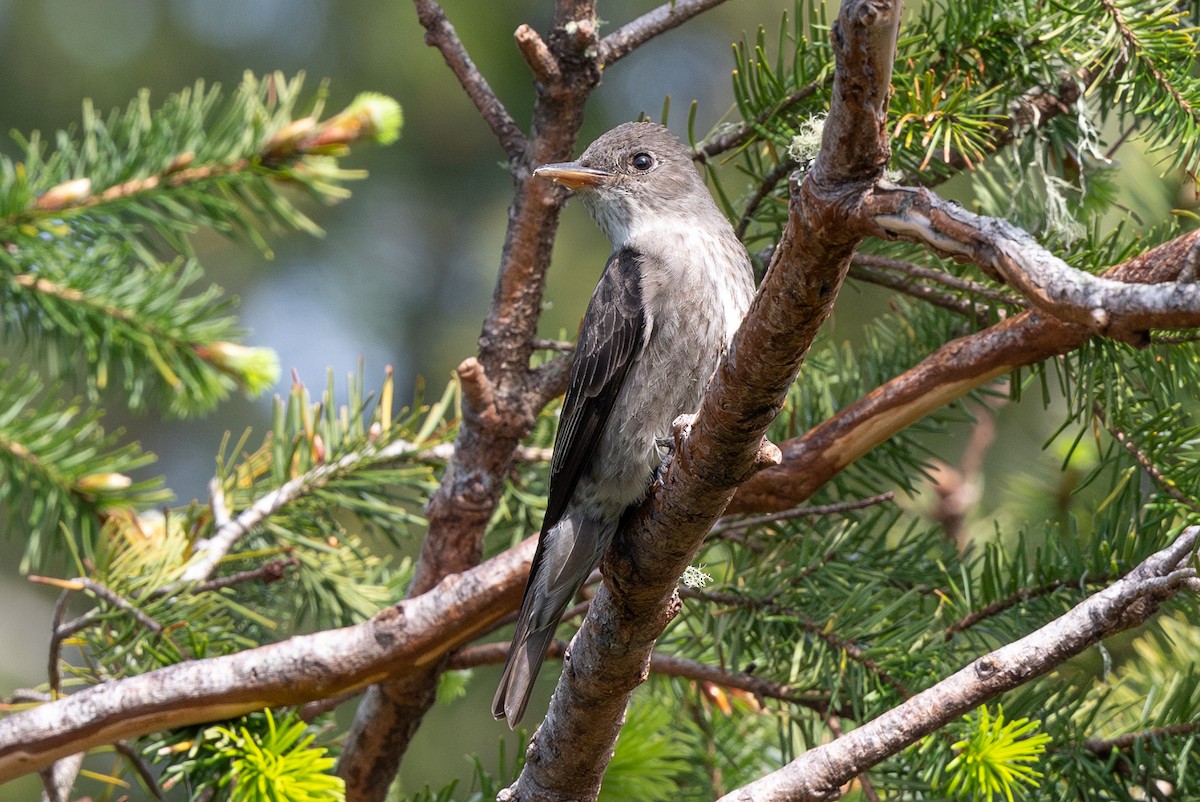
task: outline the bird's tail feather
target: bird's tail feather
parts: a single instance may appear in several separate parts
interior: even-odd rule
[[[523,716],[535,681],[557,628],[552,625],[530,632],[527,626],[519,626],[512,643],[504,671],[493,701],[493,715],[497,718],[505,718],[511,729],[516,727]]]
[[[542,534],[522,603],[521,611],[500,683],[493,701],[493,715],[497,718],[505,718],[512,729],[518,724],[525,710],[532,687],[554,635],[561,617],[611,541],[619,521],[589,518],[577,513],[568,513],[548,531]]]

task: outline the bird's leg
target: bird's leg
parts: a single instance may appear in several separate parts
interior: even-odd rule
[[[657,438],[655,443],[663,454],[662,464],[655,470],[655,484],[662,486],[668,464],[673,457],[678,456],[681,466],[686,467],[686,452],[683,445],[692,424],[696,418],[696,414],[683,414],[676,417],[672,424],[672,431],[670,436]]]

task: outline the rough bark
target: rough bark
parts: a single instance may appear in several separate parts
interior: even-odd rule
[[[803,502],[847,465],[917,420],[997,378],[1019,368],[1075,351],[1094,335],[1092,330],[1039,312],[1024,312],[977,333],[950,342],[909,370],[881,386],[800,437],[781,444],[784,459],[780,465],[761,472],[741,485],[727,512],[738,513],[783,510]],[[1190,232],[1110,269],[1103,275],[1112,281],[1148,285],[1174,283],[1194,267],[1200,232]]]
[[[397,674],[418,672],[459,646],[488,631],[518,604],[535,543],[531,540],[471,570],[449,577],[425,594],[390,607],[364,624],[295,637],[283,642],[210,659],[189,661],[133,677],[102,684],[0,719],[0,783],[47,766],[63,756],[157,731],[238,716],[258,710],[335,696]]]
[[[694,422],[679,428],[675,455],[653,495],[627,523],[601,566],[606,580],[591,603],[584,625],[574,638],[547,717],[531,741],[525,767],[516,783],[499,797],[505,800],[594,800],[622,722],[629,695],[645,676],[653,643],[679,608],[674,584],[740,482],[771,461],[774,448],[761,439],[780,408],[816,332],[831,310],[856,245],[869,229],[854,223],[864,195],[869,193],[887,161],[886,103],[899,18],[899,4],[870,1],[845,3],[832,33],[838,64],[831,107],[821,154],[801,185],[793,188],[790,220],[759,293],[712,382]]]
[[[593,2],[559,1],[548,45],[540,49],[557,67],[550,83],[539,83],[531,133],[527,139],[515,136],[510,120],[471,65],[439,7],[429,0],[417,0],[416,5],[430,44],[439,47],[509,155],[514,192],[493,299],[479,339],[479,357],[466,359],[457,370],[464,389],[463,415],[452,455],[438,489],[426,506],[428,526],[408,596],[419,596],[444,578],[480,563],[484,533],[522,438],[527,435],[547,398],[544,377],[529,366],[551,250],[564,196],[546,182],[533,179],[531,170],[539,164],[567,159],[573,152],[587,97],[600,80],[594,53],[597,27]],[[347,799],[376,802],[383,799],[412,737],[433,702],[441,660],[414,674],[408,674],[368,689],[356,715],[337,771],[347,782]],[[523,27],[527,43],[532,32]]]

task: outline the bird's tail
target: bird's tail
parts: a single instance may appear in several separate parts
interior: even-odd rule
[[[505,718],[511,729],[515,727],[522,718],[536,679],[557,628],[553,624],[538,630],[530,631],[528,625],[528,615],[523,615],[512,642],[506,663],[493,703],[493,715],[497,718]]]
[[[548,531],[543,531],[533,562],[518,621],[500,683],[493,701],[493,713],[496,718],[505,718],[511,728],[515,728],[523,716],[533,685],[562,615],[609,545],[620,520],[599,520],[568,513]]]

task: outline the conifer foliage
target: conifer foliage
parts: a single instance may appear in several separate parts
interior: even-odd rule
[[[922,3],[905,12],[892,38],[872,27],[900,12],[886,0],[847,0],[835,21],[823,3],[798,0],[733,48],[730,121],[691,139],[696,161],[765,274],[763,294],[812,256],[794,235],[845,185],[865,185],[838,213],[861,243],[846,265],[837,315],[861,315],[853,333],[829,325],[789,349],[795,360],[780,406],[753,467],[729,483],[689,473],[726,444],[704,416],[761,421],[774,405],[728,378],[770,374],[739,348],[770,324],[751,313],[700,414],[626,532],[658,537],[620,542],[559,633],[575,642],[542,729],[474,762],[472,787],[448,783],[401,799],[805,800],[810,799],[1198,799],[1200,707],[1195,547],[1200,525],[1200,305],[1194,211],[1147,218],[1127,189],[1133,181],[1171,200],[1194,193],[1200,161],[1196,12],[1162,0]],[[395,402],[390,374],[375,393],[353,372],[339,406],[332,377],[318,397],[294,383],[264,438],[226,442],[205,503],[172,506],[161,482],[129,479],[153,458],[99,422],[101,400],[178,416],[208,413],[233,391],[261,392],[278,372],[269,352],[242,346],[229,299],[205,282],[188,237],[203,226],[265,250],[264,231],[315,231],[293,200],[297,190],[328,202],[345,195],[341,156],[360,140],[393,141],[401,120],[394,102],[370,93],[328,118],[296,79],[249,77],[230,98],[200,84],[153,109],[145,95],[104,120],[87,106],[79,129],[22,141],[23,159],[0,162],[0,304],[6,338],[27,348],[0,376],[0,486],[9,536],[26,539],[25,572],[62,589],[46,686],[10,695],[0,722],[0,781],[37,769],[64,800],[80,771],[75,752],[113,747],[119,773],[153,799],[382,799],[425,710],[462,701],[505,652],[504,614],[515,609],[544,502],[546,460],[569,356],[537,335],[536,314],[562,197],[530,176],[532,166],[572,155],[584,103],[603,70],[718,2],[677,0],[623,25],[602,30],[593,2],[561,0],[546,38],[524,25],[515,40],[536,79],[534,123],[526,134],[491,90],[436,1],[413,0],[422,24],[498,140],[516,185],[497,287],[479,347],[435,401]],[[877,121],[887,165],[853,161],[855,92],[883,98]],[[711,507],[679,588],[647,602],[664,554]],[[1043,456],[1030,464],[998,465],[996,431],[1008,425],[1039,432]],[[648,608],[648,666],[608,676],[641,634],[622,615]],[[171,685],[181,663],[211,660],[215,677],[201,689]],[[326,714],[370,685],[353,727],[343,732]],[[78,400],[63,402],[46,379],[86,375]],[[882,41],[891,85],[861,63]],[[347,645],[344,654],[315,651],[313,630]],[[258,661],[247,676],[222,676],[237,655]],[[402,539],[421,544],[416,561],[389,558]],[[300,662],[313,681],[271,685]],[[824,225],[814,252],[850,234]]]

